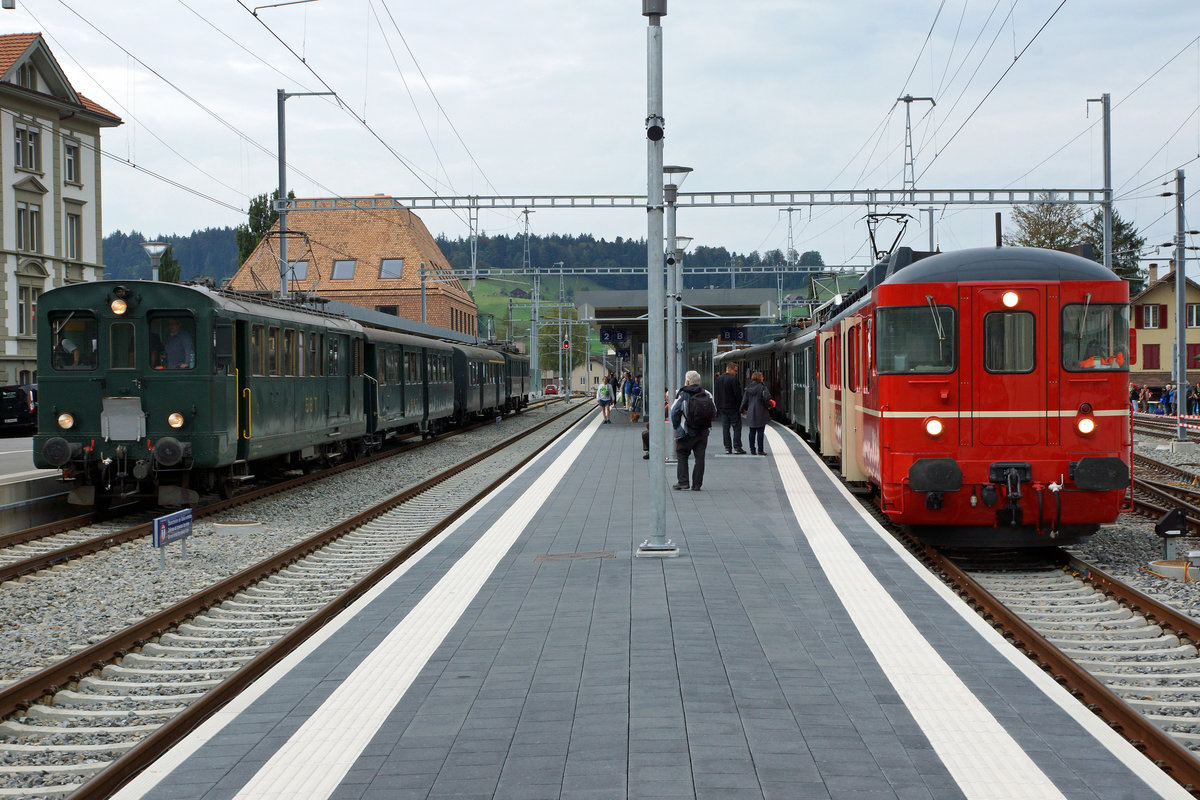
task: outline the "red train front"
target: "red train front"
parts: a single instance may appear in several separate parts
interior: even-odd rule
[[[821,348],[822,451],[840,457],[845,477],[876,485],[884,513],[932,542],[997,547],[1060,543],[1093,533],[1100,524],[1114,521],[1127,502],[1132,442],[1128,393],[1129,345],[1128,284],[1095,262],[1070,254],[1027,248],[981,248],[880,265],[861,296],[822,327],[818,343]]]

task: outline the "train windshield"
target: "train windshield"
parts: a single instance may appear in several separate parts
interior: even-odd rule
[[[52,363],[54,370],[94,370],[97,366],[97,338],[98,330],[96,318],[89,312],[72,311],[68,312],[54,312],[49,317],[51,335]]]
[[[923,373],[948,373],[954,371],[956,360],[955,345],[957,338],[955,310],[951,306],[935,305],[930,301],[929,305],[879,308],[876,312],[876,369],[878,374]]]
[[[1062,312],[1062,367],[1069,371],[1083,371],[1106,370],[1129,371],[1129,315],[1128,306],[1124,304],[1107,304],[1091,303],[1089,294],[1086,302],[1064,305]]]

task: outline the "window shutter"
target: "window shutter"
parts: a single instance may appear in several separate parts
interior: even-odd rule
[[[1134,329],[1143,329],[1143,305],[1135,305],[1134,310]]]
[[[1164,329],[1168,328],[1168,304],[1161,304],[1159,307],[1159,328]]]
[[[1191,369],[1200,368],[1200,344],[1186,344],[1186,368]]]

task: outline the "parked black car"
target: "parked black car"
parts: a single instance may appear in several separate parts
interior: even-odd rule
[[[0,387],[0,433],[23,432],[32,432],[36,430],[37,384],[31,385],[13,385]]]

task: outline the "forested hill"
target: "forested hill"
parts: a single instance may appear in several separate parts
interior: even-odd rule
[[[149,239],[139,232],[115,232],[103,238],[103,257],[106,279],[150,278],[150,260],[141,246],[143,242],[156,240],[170,243],[172,256],[181,264],[181,280],[188,281],[202,275],[212,277],[218,282],[233,275],[239,265],[233,227],[210,228],[184,235],[160,235]]]
[[[611,242],[586,234],[568,235],[529,236],[529,264],[551,271],[559,261],[568,266],[626,267],[646,265],[646,239],[617,239]],[[234,274],[238,266],[237,247],[233,228],[210,228],[184,235],[157,235],[157,240],[171,243],[173,257],[180,263],[182,280],[187,281],[202,275],[210,277],[219,283]],[[106,279],[150,278],[150,262],[141,246],[148,238],[136,230],[127,234],[118,230],[103,239],[103,257]],[[477,266],[491,268],[520,269],[524,262],[524,236],[479,236],[477,247]],[[773,250],[761,255],[756,251],[746,255],[731,253],[722,247],[698,247],[687,252],[685,262],[690,266],[724,267],[731,264],[777,266],[787,263],[781,250]],[[466,238],[449,239],[439,234],[437,243],[455,269],[468,270],[471,263],[469,242]],[[597,281],[612,288],[632,288],[639,283],[644,287],[644,277]],[[739,280],[739,285],[752,286],[759,282],[764,286],[774,286],[774,276],[764,275],[755,280],[750,276]],[[823,265],[819,252],[811,251],[800,256],[799,264]]]

